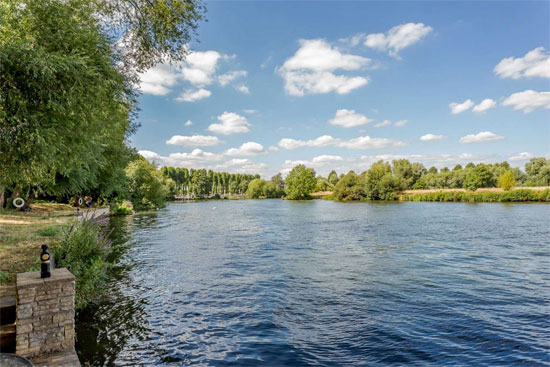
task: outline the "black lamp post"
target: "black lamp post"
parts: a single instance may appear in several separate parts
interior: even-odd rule
[[[51,276],[51,262],[50,264],[51,257],[49,252],[48,251],[48,246],[49,245],[45,244],[40,247],[42,247],[41,260],[41,278],[46,278]]]

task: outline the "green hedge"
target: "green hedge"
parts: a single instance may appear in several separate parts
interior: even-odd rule
[[[550,189],[538,191],[526,189],[515,190],[502,192],[462,192],[458,191],[444,192],[443,191],[431,193],[415,194],[404,194],[400,196],[400,199],[406,201],[428,201],[451,202],[550,202]]]

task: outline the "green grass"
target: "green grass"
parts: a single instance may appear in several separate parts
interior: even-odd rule
[[[400,199],[404,201],[458,202],[468,202],[472,203],[481,202],[550,202],[550,189],[538,191],[526,189],[515,190],[502,192],[461,192],[457,191],[451,192],[440,192],[412,194],[404,194],[400,196]]]

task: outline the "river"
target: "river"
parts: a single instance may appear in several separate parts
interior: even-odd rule
[[[77,351],[82,362],[95,366],[185,365],[208,366],[469,366],[550,366],[550,204],[480,204],[407,202],[339,203],[327,201],[294,202],[281,200],[222,200],[171,204],[158,212],[113,218],[113,257],[118,261],[108,280],[109,290],[99,303],[77,315]]]

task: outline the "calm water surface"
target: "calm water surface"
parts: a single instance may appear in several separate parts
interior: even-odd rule
[[[94,366],[188,365],[207,366],[506,366],[550,366],[550,204],[377,203],[293,202],[278,200],[244,200],[172,204],[159,212],[114,219],[115,256],[119,262],[109,280],[111,289],[98,305],[80,314],[77,323],[77,348],[81,361]]]

